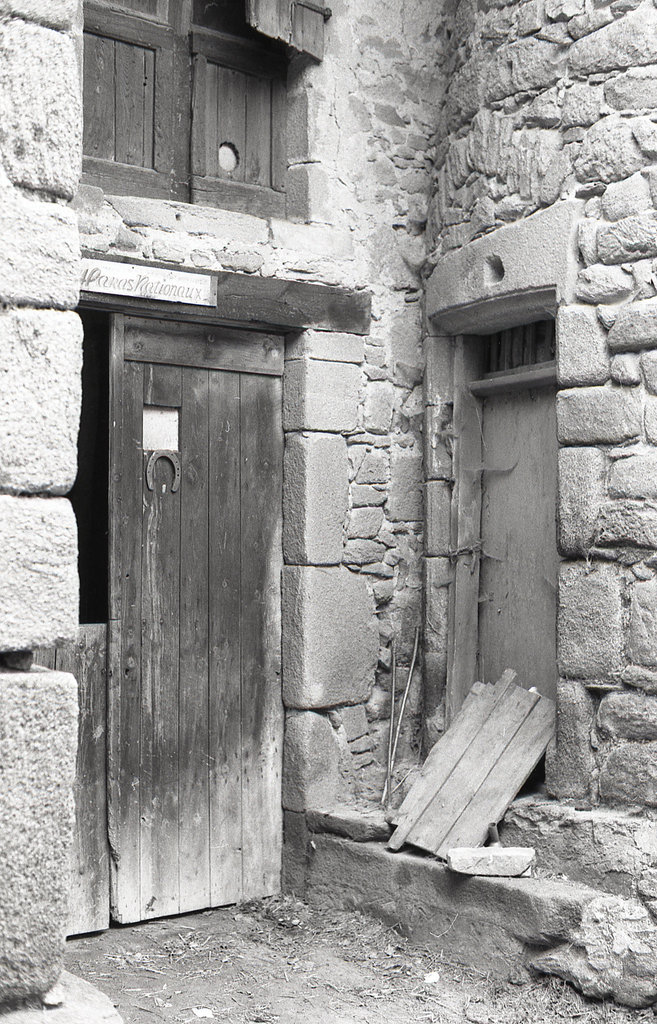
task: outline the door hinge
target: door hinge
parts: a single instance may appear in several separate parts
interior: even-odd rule
[[[332,10],[329,8],[313,2],[313,0],[294,0],[294,5],[303,7],[321,15],[326,23],[331,18],[332,14]]]

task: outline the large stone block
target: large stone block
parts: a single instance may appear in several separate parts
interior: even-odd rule
[[[50,646],[59,640],[74,638],[78,623],[78,587],[76,525],[74,514],[69,502],[62,498],[14,497],[0,494],[0,577],[3,581],[0,590],[0,651],[28,650],[38,646]]]
[[[444,481],[428,481],[425,488],[426,513],[425,518],[425,555],[430,556],[448,556],[450,552],[451,534],[451,503],[452,495],[450,483]]]
[[[637,499],[638,498],[657,498],[657,451],[648,449],[616,459],[612,465],[609,477],[609,493],[613,497]]]
[[[3,825],[0,834],[0,1005],[44,994],[57,980],[61,967],[68,914],[69,849],[72,838],[73,814],[72,786],[74,777],[77,745],[77,683],[72,675],[35,668],[31,672],[0,671],[0,819]]]
[[[597,228],[597,257],[604,265],[621,264],[646,258],[651,258],[657,255],[657,214],[653,211],[648,211],[623,218],[612,224]]]
[[[287,707],[306,709],[321,708],[362,702],[368,698],[378,658],[379,638],[374,602],[364,578],[344,568],[290,567],[283,569],[283,698]]]
[[[608,266],[596,264],[585,268],[578,274],[576,292],[577,298],[584,302],[594,304],[610,304],[619,302],[629,297],[634,289],[633,276],[620,266]],[[599,380],[592,383],[600,383]]]
[[[580,387],[557,394],[557,431],[560,444],[587,445],[601,443],[613,444],[622,442],[638,436],[642,429],[642,406],[641,395],[637,389],[614,386]]]
[[[0,314],[0,419],[2,426],[0,437],[0,489],[16,492],[36,492],[67,493],[76,477],[77,439],[81,395],[82,327],[79,319],[74,313],[24,310]]]
[[[649,183],[643,175],[638,173],[627,179],[609,184],[600,201],[603,214],[608,221],[617,221],[624,218],[652,208]]]
[[[634,111],[644,109],[654,109],[657,105],[657,75],[654,66],[632,68],[607,80],[604,86],[604,94],[607,104],[615,109]]]
[[[580,182],[593,181],[614,182],[628,177],[640,169],[645,162],[641,150],[634,137],[631,125],[616,115],[609,115],[587,130],[574,162],[576,176]]]
[[[41,190],[70,199],[77,188],[81,171],[82,149],[82,119],[81,94],[76,49],[73,39],[61,33],[15,19],[0,25],[0,143],[2,147],[4,168],[11,181],[26,188]]]
[[[637,66],[653,64],[657,62],[657,12],[650,3],[642,3],[638,9],[630,12],[620,19],[585,36],[572,45],[569,52],[569,62],[572,69],[578,76],[617,69],[625,69]]]
[[[453,397],[453,339],[448,336],[428,336],[424,342],[425,354],[424,397],[426,405],[440,405],[446,402],[451,402]]]
[[[339,434],[286,434],[284,461],[283,510],[283,546],[285,562],[296,564],[338,564],[342,561],[343,529],[348,509],[348,462],[346,441]]]
[[[338,799],[340,784],[340,751],[335,731],[327,716],[309,711],[293,711],[286,716],[283,765],[282,804],[286,811],[330,810]]]
[[[602,506],[596,527],[596,542],[600,545],[616,545],[657,548],[657,505],[640,501],[616,501],[606,503]]]
[[[628,654],[631,661],[644,666],[657,667],[657,579],[635,582],[631,590],[630,623],[628,642]]]
[[[609,378],[609,359],[606,342],[606,332],[600,323],[595,310],[588,307],[560,307],[556,322],[557,350],[557,374],[560,385],[565,387],[602,384]]]
[[[312,430],[330,432],[352,431],[357,425],[358,400],[361,383],[361,372],[359,367],[350,363],[328,362],[305,357],[290,361],[287,365],[284,386],[283,421],[285,430]]]
[[[558,454],[558,505],[559,545],[562,555],[573,555],[585,553],[594,543],[597,515],[604,497],[606,466],[606,458],[604,452],[598,448],[584,447],[580,448],[561,448]]]
[[[627,692],[605,694],[600,704],[597,717],[598,728],[608,736],[625,739],[646,741],[657,740],[657,699],[642,693]]]
[[[41,307],[72,308],[78,304],[80,280],[79,243],[75,213],[60,205],[30,200],[12,190],[0,187],[0,301],[9,304]]]
[[[79,0],[50,0],[46,3],[42,0],[0,0],[0,14],[20,18],[42,24],[57,29],[71,29],[78,14]]]
[[[328,331],[307,330],[289,339],[286,344],[285,359],[289,360],[306,357],[313,359],[361,364],[364,358],[364,351],[365,341],[362,336]]]
[[[629,741],[614,746],[602,762],[599,781],[601,798],[606,803],[618,806],[657,806],[657,742],[636,743]]]
[[[557,627],[559,668],[562,676],[577,679],[606,678],[620,672],[622,665],[623,633],[621,581],[618,568],[610,564],[573,564],[563,563],[560,570],[558,619]]]
[[[580,682],[562,679],[558,682],[556,732],[555,740],[548,749],[546,759],[546,786],[549,793],[557,799],[588,798],[590,794],[594,759],[590,736],[594,723],[595,705],[591,695]]]
[[[394,521],[417,521],[422,519],[423,511],[422,485],[423,481],[422,455],[412,449],[393,448],[391,454],[391,472],[390,487],[387,505],[387,510],[389,518]]]
[[[608,337],[608,344],[611,352],[640,351],[646,349],[657,348],[657,299],[648,299],[629,304],[622,308],[610,330]],[[655,226],[657,239],[657,220]]]

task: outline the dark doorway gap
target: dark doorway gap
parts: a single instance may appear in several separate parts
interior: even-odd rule
[[[82,404],[78,443],[78,471],[75,483],[69,495],[76,517],[78,532],[78,566],[80,582],[80,624],[108,622],[108,523],[109,359],[110,317],[107,313],[91,310],[79,310],[84,330],[82,384]]]

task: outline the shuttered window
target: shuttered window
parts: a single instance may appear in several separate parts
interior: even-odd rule
[[[289,48],[301,50],[318,59],[322,54],[326,9],[308,0],[195,0],[189,5],[178,0],[86,0],[84,44],[84,179],[110,192],[191,201],[264,215],[285,216],[285,179],[286,79]]]

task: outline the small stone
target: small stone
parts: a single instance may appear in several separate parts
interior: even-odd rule
[[[652,671],[645,667],[633,665],[629,665],[621,672],[621,681],[627,685],[643,691],[645,693],[655,695],[657,694],[657,671]]]
[[[624,353],[612,356],[610,367],[611,379],[616,383],[628,386],[637,385],[641,383],[641,376],[639,358],[635,353]]]
[[[644,417],[644,426],[647,440],[650,444],[657,445],[657,397],[649,395],[645,398]]]
[[[598,711],[597,722],[598,728],[608,736],[625,739],[646,741],[657,740],[657,699],[642,693],[624,692],[608,694],[603,697]]]
[[[595,447],[560,448],[558,455],[558,470],[559,492],[558,502],[559,548],[563,555],[583,554],[594,544],[598,512],[605,496],[606,457],[603,451]]]
[[[607,678],[622,667],[623,627],[621,584],[618,568],[614,565],[604,564],[583,565],[563,563],[560,572],[558,626],[559,649],[558,654],[560,672],[564,676],[576,679]]]
[[[606,503],[602,508],[596,524],[596,543],[600,545],[626,545],[650,548],[657,548],[657,506],[645,502],[618,501]]]
[[[595,311],[587,307],[570,306],[561,308],[557,315],[557,375],[560,386],[572,386],[602,384],[609,378],[609,359],[607,349],[607,336],[598,319]]]
[[[348,538],[358,538],[371,539],[377,536],[381,527],[383,520],[383,512],[381,508],[354,508],[349,515]]]
[[[603,91],[601,86],[592,86],[586,83],[575,83],[566,90],[563,103],[562,122],[565,128],[577,126],[589,126],[597,122],[600,116],[603,99]]]
[[[629,124],[615,115],[608,115],[587,130],[574,162],[576,177],[580,182],[595,181],[612,182],[627,178],[643,166],[644,159]]]
[[[604,802],[617,806],[657,806],[657,742],[638,743],[627,741],[614,746],[601,765],[600,774],[600,794]]]
[[[648,449],[640,450],[615,460],[612,465],[609,477],[609,492],[612,497],[639,499],[657,499],[657,451]]]
[[[580,271],[577,278],[576,295],[581,301],[594,304],[603,303],[615,303],[627,298],[632,294],[634,282],[632,276],[620,267],[608,267],[596,265]]]
[[[645,385],[648,392],[652,395],[657,395],[657,350],[642,353],[640,363]]]
[[[408,450],[393,448],[391,456],[391,480],[387,506],[389,518],[393,521],[418,521],[422,519],[423,511],[423,503],[422,488],[423,476],[422,455],[414,450]]]
[[[599,260],[606,264],[615,264],[624,263],[657,255],[657,214],[653,211],[646,211],[639,214],[623,218],[612,225],[599,228],[597,232],[597,252]]]
[[[635,663],[653,668],[657,666],[657,579],[644,582],[636,582],[631,589],[630,623],[628,645],[628,656]]]
[[[624,180],[610,183],[601,198],[601,206],[604,217],[610,221],[618,221],[625,217],[634,215],[644,210],[650,209],[652,205],[649,183],[642,174],[638,173]]]
[[[510,877],[527,876],[531,874],[531,868],[537,858],[534,848],[488,847],[486,848],[455,848],[447,851],[447,866],[451,871],[468,876],[499,876]]]
[[[608,338],[608,344],[611,352],[628,351],[639,351],[643,349],[657,348],[657,299],[647,299],[631,303],[620,310],[613,325],[610,330]]]

